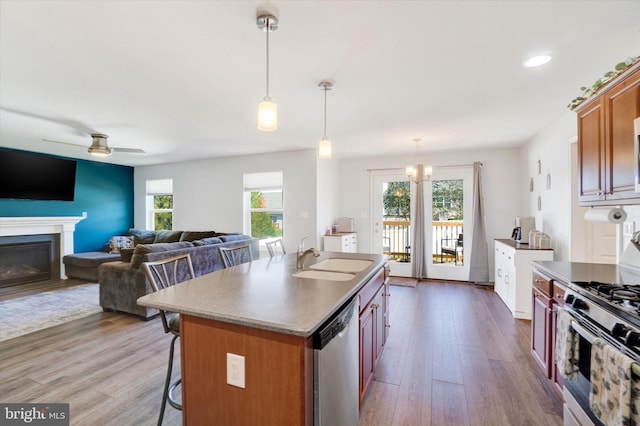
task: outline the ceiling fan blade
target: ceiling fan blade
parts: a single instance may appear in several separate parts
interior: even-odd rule
[[[116,147],[110,149],[115,152],[119,152],[135,154],[143,154],[147,153],[145,151],[141,149],[123,148],[114,148]]]
[[[46,142],[50,142],[55,143],[62,144],[79,147],[83,147],[86,148],[86,145],[72,143],[60,141],[53,140],[47,139],[41,139]]]

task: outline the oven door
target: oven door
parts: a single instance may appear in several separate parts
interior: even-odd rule
[[[590,375],[591,351],[591,345],[597,336],[580,324],[576,320],[572,320],[571,325],[579,337],[579,373],[576,379],[565,380],[563,390],[565,405],[564,425],[571,425],[575,424],[584,426],[591,425],[603,426],[604,424],[591,412],[589,401],[589,395],[591,390]]]

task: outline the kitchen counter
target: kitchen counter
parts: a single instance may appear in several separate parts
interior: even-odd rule
[[[552,276],[556,279],[561,281],[565,285],[571,282],[575,282],[596,281],[606,283],[633,284],[640,285],[640,272],[623,266],[612,264],[581,263],[573,262],[545,261],[535,261],[531,263],[535,269]]]
[[[315,355],[313,334],[337,311],[361,292],[366,293],[370,283],[383,285],[384,275],[383,269],[388,259],[385,255],[326,252],[321,252],[320,257],[306,256],[305,271],[313,264],[331,258],[371,260],[372,264],[348,281],[332,281],[295,277],[297,254],[293,253],[254,261],[204,275],[137,299],[143,305],[180,313],[180,329],[183,424],[219,424],[280,426],[284,424],[313,426],[314,422]],[[231,353],[242,359],[239,375],[241,384],[230,385],[231,372],[228,362]],[[354,392],[359,388],[356,382]]]
[[[371,260],[372,264],[364,271],[356,273],[353,279],[348,281],[331,281],[292,277],[296,270],[296,253],[258,260],[215,272],[142,297],[137,301],[140,305],[207,319],[281,333],[305,337],[311,336],[315,330],[344,304],[356,295],[358,291],[389,259],[385,255],[321,252],[320,257],[313,257],[310,253],[305,260],[305,268],[326,259],[335,258]]]

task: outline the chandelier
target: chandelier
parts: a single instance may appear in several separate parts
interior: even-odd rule
[[[406,174],[409,180],[417,184],[424,181],[429,181],[432,174],[432,166],[425,166],[419,163],[418,156],[419,144],[421,140],[420,138],[414,138],[413,140],[416,146],[416,161],[415,165],[411,165],[406,167]]]

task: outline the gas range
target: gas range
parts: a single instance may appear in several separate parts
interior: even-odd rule
[[[572,282],[573,286],[581,289],[580,293],[592,300],[614,315],[618,315],[637,326],[640,327],[640,284],[635,285],[631,284],[605,283],[594,281],[588,282]]]
[[[614,284],[591,281],[589,282],[571,282],[565,293],[565,306],[583,326],[587,327],[593,335],[603,338],[622,352],[627,353],[635,359],[640,361],[640,285],[620,284]]]

